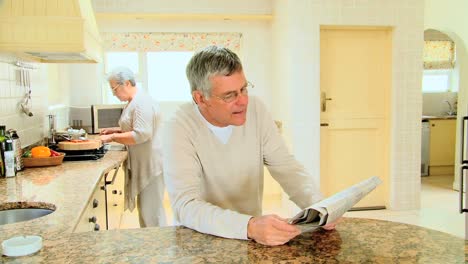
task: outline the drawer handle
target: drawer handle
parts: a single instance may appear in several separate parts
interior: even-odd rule
[[[93,216],[89,218],[89,222],[92,223],[96,223],[97,221],[97,220],[96,216]]]
[[[98,207],[99,203],[100,202],[96,199],[94,199],[93,202],[93,208],[94,208]]]

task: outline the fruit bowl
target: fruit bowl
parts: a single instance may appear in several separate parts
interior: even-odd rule
[[[36,167],[49,166],[53,166],[62,164],[65,154],[66,153],[60,153],[59,151],[60,155],[58,156],[45,157],[27,158],[23,158],[23,163],[24,167]]]

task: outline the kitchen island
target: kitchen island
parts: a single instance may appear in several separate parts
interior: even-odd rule
[[[152,228],[75,233],[73,231],[94,190],[103,174],[122,163],[126,157],[126,151],[109,151],[102,159],[95,161],[66,162],[59,166],[29,169],[19,173],[16,178],[0,179],[0,210],[12,205],[53,205],[57,211],[49,215],[29,221],[0,226],[0,241],[19,235],[39,235],[43,237],[43,246],[42,250],[30,256],[14,258],[0,256],[0,263],[156,263],[160,262],[191,263],[366,263],[465,263],[464,240],[445,233],[416,226],[399,223],[368,219],[344,218],[335,231],[318,230],[300,235],[285,245],[274,247],[263,246],[251,241],[233,240],[202,234],[184,227],[174,227]]]
[[[49,242],[41,251],[31,256],[16,258],[1,258],[6,263],[174,263],[445,263],[465,263],[464,240],[445,233],[410,225],[378,220],[351,218],[344,218],[335,231],[318,230],[300,235],[285,245],[273,247],[268,247],[249,241],[226,239],[204,234],[182,227],[169,227],[103,231],[74,234],[65,234],[53,244]]]

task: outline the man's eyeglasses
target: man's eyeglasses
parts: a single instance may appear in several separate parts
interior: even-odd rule
[[[112,91],[112,93],[115,93],[116,91],[122,84],[117,84],[119,85],[112,87],[111,85],[110,87]]]
[[[230,103],[233,102],[238,99],[240,95],[244,96],[248,95],[248,90],[252,88],[254,88],[254,86],[252,83],[248,82],[246,86],[240,89],[240,92],[236,91],[233,91],[226,94],[222,96],[212,95],[210,95],[214,97],[222,100],[226,103]]]

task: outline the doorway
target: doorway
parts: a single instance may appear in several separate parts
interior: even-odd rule
[[[380,207],[388,205],[389,154],[390,138],[389,133],[390,94],[392,82],[392,29],[388,27],[345,27],[324,26],[320,27],[320,79],[321,97],[320,164],[321,190],[325,196],[329,196],[368,178],[372,176],[378,176],[384,183],[358,203],[355,207],[367,208]]]

